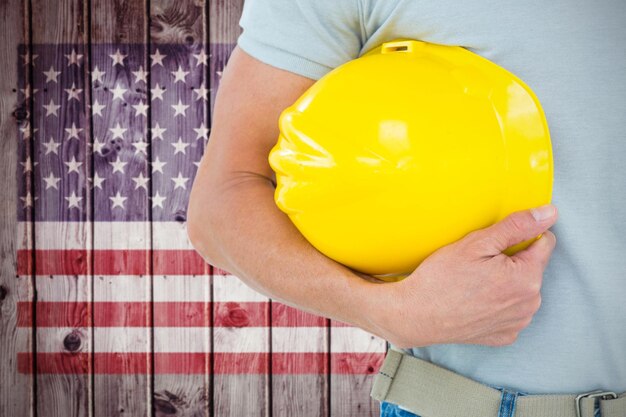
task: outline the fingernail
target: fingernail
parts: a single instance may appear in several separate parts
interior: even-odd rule
[[[532,215],[537,222],[540,222],[552,217],[555,213],[555,208],[552,204],[548,204],[543,206],[537,207],[530,210]]]

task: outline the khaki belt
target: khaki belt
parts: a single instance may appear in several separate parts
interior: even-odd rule
[[[372,387],[371,397],[379,401],[386,401],[400,406],[423,417],[497,417],[502,397],[502,392],[428,362],[394,350],[389,350]],[[626,417],[626,393],[618,394],[611,392],[596,391],[578,395],[527,395],[517,397],[515,408],[515,417],[593,417],[595,404],[599,402],[602,417]]]

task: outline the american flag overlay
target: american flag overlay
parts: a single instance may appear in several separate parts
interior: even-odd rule
[[[18,330],[29,332],[36,326],[35,342],[18,353],[17,365],[21,373],[56,374],[345,374],[375,374],[382,360],[386,343],[362,330],[305,313],[270,300],[250,289],[235,276],[206,264],[187,241],[185,221],[189,192],[210,133],[209,110],[224,62],[209,59],[209,49],[201,45],[150,45],[109,45],[35,44],[18,50],[19,99],[25,101],[28,122],[20,127],[17,214],[23,240],[18,248],[18,275],[36,279],[36,303],[21,301],[17,305]],[[27,238],[32,227],[34,239]]]

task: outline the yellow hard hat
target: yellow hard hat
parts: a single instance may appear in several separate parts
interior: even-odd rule
[[[549,203],[551,198],[553,169],[551,144],[546,120],[537,97],[520,79],[501,67],[461,47],[437,45],[413,40],[398,40],[385,43],[354,60],[337,67],[315,83],[291,106],[284,110],[279,121],[280,135],[269,156],[270,165],[276,173],[275,201],[309,242],[323,254],[355,270],[390,280],[400,279],[410,273],[432,252],[463,237],[471,231],[489,226],[513,212]],[[509,255],[528,246],[535,238],[507,249]]]

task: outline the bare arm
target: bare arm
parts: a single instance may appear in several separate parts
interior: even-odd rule
[[[236,48],[224,72],[216,103],[210,140],[192,189],[188,214],[189,237],[200,254],[211,264],[234,273],[252,287],[272,298],[308,311],[358,326],[390,341],[400,347],[423,346],[436,343],[455,343],[501,345],[513,343],[522,329],[528,325],[541,303],[540,291],[543,273],[555,244],[555,236],[547,230],[557,219],[555,207],[544,207],[544,218],[536,219],[530,210],[516,212],[492,226],[469,234],[462,239],[435,251],[406,279],[397,283],[377,284],[364,279],[347,268],[327,258],[310,245],[274,203],[274,175],[266,158],[278,135],[278,118],[283,109],[292,104],[314,81],[267,65]],[[542,232],[543,237],[511,258],[501,252],[507,248],[536,236]]]
[[[267,160],[268,153],[278,138],[278,119],[282,110],[293,103],[314,81],[304,77],[266,65],[236,47],[223,74],[217,97],[210,140],[192,189],[189,207],[189,236],[195,247],[210,264],[234,273],[252,287],[270,297],[315,313],[365,327],[360,317],[373,299],[372,286],[347,268],[322,255],[305,240],[286,215],[273,203],[275,177]]]

